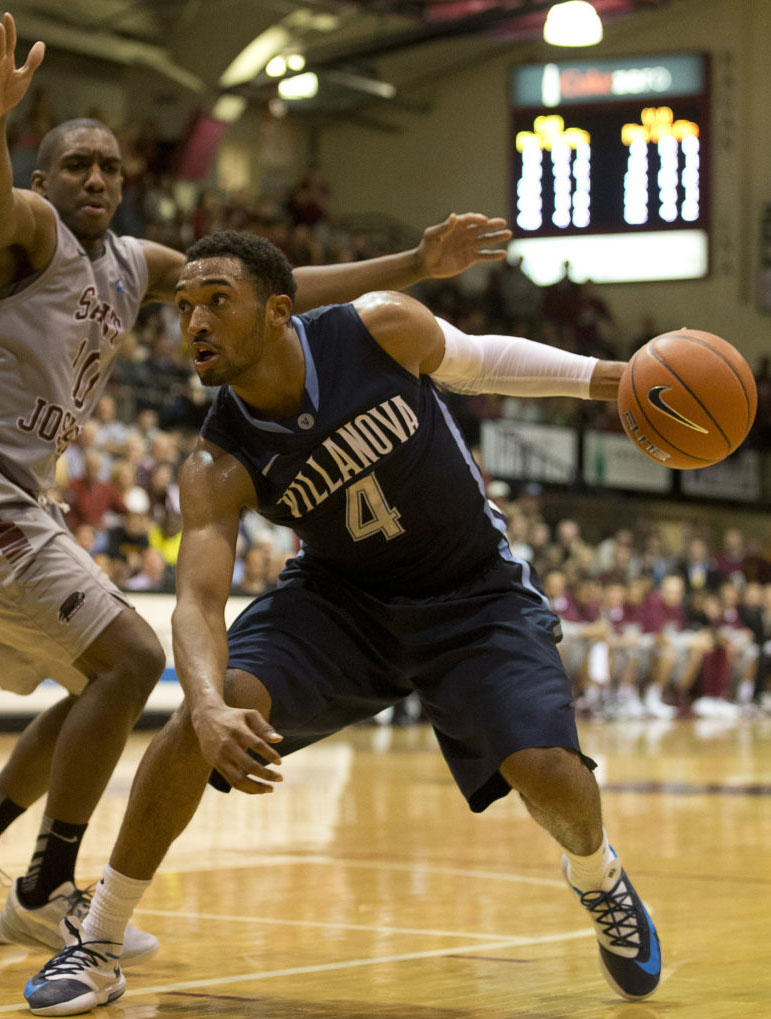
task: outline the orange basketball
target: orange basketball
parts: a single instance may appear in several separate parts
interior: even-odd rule
[[[736,449],[748,434],[756,413],[757,391],[752,370],[742,355],[727,341],[711,333],[684,328],[654,337],[633,354],[622,375],[617,400],[620,419],[627,436],[649,458],[665,466],[678,469],[703,468],[721,461]]]

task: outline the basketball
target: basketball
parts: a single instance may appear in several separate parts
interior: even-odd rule
[[[617,398],[619,416],[625,432],[636,447],[649,458],[665,466],[678,469],[703,468],[719,462],[737,449],[747,435],[754,420],[757,403],[757,391],[752,370],[742,355],[726,340],[708,332],[684,328],[654,337],[634,353],[623,372]]]

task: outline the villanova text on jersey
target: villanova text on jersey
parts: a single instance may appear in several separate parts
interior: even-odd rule
[[[345,423],[331,436],[326,437],[306,461],[304,469],[298,473],[278,501],[288,506],[293,519],[299,519],[307,510],[312,510],[351,479],[359,475],[392,451],[395,444],[405,442],[418,430],[418,419],[412,409],[399,394]]]

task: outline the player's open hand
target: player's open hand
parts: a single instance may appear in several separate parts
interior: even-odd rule
[[[26,93],[33,75],[43,59],[45,51],[45,44],[39,41],[33,45],[23,66],[17,70],[15,60],[15,52],[17,36],[14,20],[10,13],[5,12],[0,29],[0,116],[4,115],[11,109],[16,106]]]
[[[280,742],[282,738],[257,710],[234,708],[223,705],[216,708],[210,708],[194,716],[194,725],[203,754],[208,763],[220,773],[233,788],[251,794],[269,793],[273,791],[272,783],[282,781],[282,775],[251,755],[256,754],[270,764],[279,766],[282,759],[272,744]]]
[[[452,213],[443,223],[426,228],[418,248],[418,255],[422,262],[425,277],[441,278],[453,276],[480,262],[500,261],[506,257],[506,248],[495,247],[511,239],[511,232],[503,218],[490,218],[483,214],[473,213],[458,214]]]

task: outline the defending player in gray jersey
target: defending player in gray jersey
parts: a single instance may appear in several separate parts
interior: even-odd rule
[[[0,832],[48,791],[43,823],[28,874],[13,885],[0,918],[0,941],[60,947],[59,920],[66,914],[83,912],[88,899],[74,884],[76,856],[88,822],[123,749],[125,741],[166,661],[155,634],[69,535],[47,498],[57,459],[89,416],[142,301],[172,301],[185,256],[153,242],[113,236],[108,227],[121,198],[122,168],[117,139],[105,125],[93,120],[71,120],[51,130],[41,143],[30,190],[13,189],[5,118],[24,96],[44,55],[44,43],[36,42],[21,69],[15,65],[16,32],[12,16],[6,13],[0,25],[0,685],[27,694],[45,677],[57,679],[70,694],[35,719],[21,737],[0,775]],[[510,237],[503,221],[468,213],[427,229],[415,250],[344,266],[297,269],[298,310],[351,299],[376,288],[402,289],[430,276],[452,276],[477,262],[503,259],[505,251],[489,247]],[[124,965],[148,957],[158,946],[154,936],[130,929],[123,948]]]

